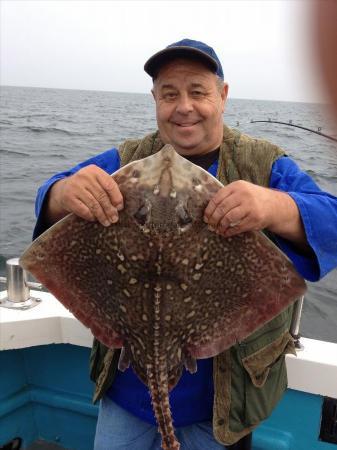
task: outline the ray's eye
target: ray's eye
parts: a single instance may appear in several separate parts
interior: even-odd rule
[[[149,210],[148,209],[145,205],[142,205],[134,215],[134,217],[139,224],[141,225],[145,225]]]
[[[139,178],[140,176],[140,171],[138,170],[134,170],[132,173],[132,177],[135,178]]]
[[[192,218],[183,206],[179,205],[177,208],[177,210],[178,224],[182,227],[184,227],[192,222]]]

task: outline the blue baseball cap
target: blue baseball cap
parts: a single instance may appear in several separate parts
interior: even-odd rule
[[[166,47],[166,48],[156,53],[148,59],[144,66],[144,70],[154,79],[157,75],[159,70],[162,65],[176,58],[183,58],[185,57],[197,60],[204,63],[217,75],[223,80],[224,78],[222,67],[220,62],[213,48],[202,42],[189,39],[184,39]]]

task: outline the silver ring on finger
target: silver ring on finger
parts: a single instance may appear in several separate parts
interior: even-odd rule
[[[233,228],[237,226],[241,223],[241,220],[239,220],[235,222],[230,222],[229,225],[230,228]]]

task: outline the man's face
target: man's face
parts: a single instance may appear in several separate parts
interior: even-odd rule
[[[223,131],[223,113],[229,85],[225,84],[220,90],[216,75],[199,62],[177,59],[165,65],[161,68],[155,81],[152,93],[155,98],[157,121],[162,141],[173,145],[177,152],[183,155],[205,154],[217,148],[222,141]]]

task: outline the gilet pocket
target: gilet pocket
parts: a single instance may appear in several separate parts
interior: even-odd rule
[[[285,363],[285,354],[289,353],[296,354],[292,337],[289,332],[285,332],[274,341],[268,345],[242,359],[242,364],[246,371],[245,380],[245,408],[244,412],[246,425],[251,426],[258,423],[268,417],[281,397],[287,386],[287,377]]]

